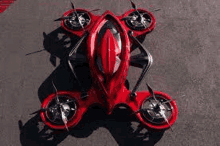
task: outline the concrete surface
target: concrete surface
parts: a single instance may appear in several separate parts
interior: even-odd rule
[[[82,146],[92,145],[97,146],[132,145],[181,146],[220,146],[220,100],[219,96],[220,92],[220,62],[219,33],[220,29],[219,12],[219,1],[214,0],[133,0],[138,7],[146,8],[154,13],[157,20],[157,25],[155,30],[151,33],[147,35],[143,44],[148,48],[154,58],[154,62],[152,67],[139,89],[140,90],[146,90],[144,82],[148,82],[155,90],[164,91],[176,99],[179,110],[179,116],[177,121],[173,126],[173,133],[169,130],[164,133],[153,134],[149,137],[145,135],[141,139],[141,134],[137,137],[130,133],[138,123],[126,121],[126,115],[120,110],[116,116],[109,117],[105,120],[102,113],[99,109],[93,109],[92,113],[96,115],[84,119],[84,123],[82,127],[78,127],[69,135],[64,134],[56,135],[55,140],[48,141],[38,138],[38,129],[36,129],[36,117],[28,115],[40,108],[39,90],[44,88],[46,91],[48,86],[41,86],[55,69],[49,61],[49,52],[43,52],[25,57],[27,53],[39,50],[44,48],[43,43],[44,40],[43,33],[49,34],[60,27],[60,23],[52,21],[60,17],[64,12],[70,9],[70,0],[16,0],[4,13],[0,14],[0,91],[1,95],[0,110],[0,141],[2,146],[37,145],[52,145],[67,146],[71,145]],[[97,0],[74,0],[75,7],[85,8],[90,10],[100,8],[101,10],[94,13],[101,14],[107,10],[111,10],[114,14],[122,14],[131,7],[128,0],[105,0],[101,1]],[[132,88],[138,76],[136,75],[141,70],[130,67],[128,78]],[[18,123],[19,119],[23,122],[21,129],[23,134],[20,134]],[[145,129],[138,130],[143,134]],[[158,7],[162,10],[154,12]]]

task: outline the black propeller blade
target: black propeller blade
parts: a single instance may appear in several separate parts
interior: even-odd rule
[[[128,20],[134,18],[132,16],[128,16],[121,19],[122,20]]]
[[[55,20],[53,21],[61,21],[66,19],[70,19],[72,16],[73,15],[70,16],[62,17]],[[74,5],[71,1],[71,6],[73,10],[75,9]],[[78,16],[76,11],[73,12],[75,13],[77,21],[78,21],[78,17],[77,16]]]
[[[51,54],[50,57],[50,61],[53,66],[56,67],[56,56]]]
[[[41,52],[46,50],[47,49],[43,49],[41,50],[29,53],[24,56],[26,56],[37,53]]]
[[[136,5],[130,0],[131,4],[133,9],[136,9]]]
[[[73,16],[65,16],[67,17],[62,17],[55,20],[53,21],[59,21],[69,19]]]
[[[156,11],[160,11],[162,9],[155,9],[157,10],[153,10]]]
[[[74,5],[71,1],[71,5],[72,9],[75,9]]]
[[[95,9],[90,11],[89,12],[99,11],[101,9]]]
[[[48,110],[49,109],[41,109],[39,110],[38,110],[30,114],[30,115],[37,114],[41,112],[44,112]]]
[[[140,109],[130,115],[132,115],[137,114],[143,112],[147,112],[149,110],[153,110],[153,108],[147,108],[143,109]]]

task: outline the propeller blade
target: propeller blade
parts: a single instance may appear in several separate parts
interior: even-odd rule
[[[56,56],[54,55],[50,55],[50,61],[53,66],[56,67]]]
[[[134,18],[132,16],[128,16],[121,19],[122,20],[128,20]]]
[[[46,33],[44,31],[43,34],[44,39],[46,39],[48,37]]]
[[[75,108],[71,108],[70,110],[75,111],[76,109]]]
[[[61,109],[60,107],[61,112],[62,120],[67,130],[68,132],[69,130],[67,124],[68,121],[66,115],[65,117],[65,113],[64,113],[62,105],[61,104]]]
[[[142,17],[143,17],[139,12],[137,9],[135,4],[130,0],[133,10],[134,8],[138,14],[138,19],[140,22],[144,27],[144,28],[148,28],[147,27],[142,21]]]
[[[61,18],[56,19],[53,21],[59,21],[63,20],[62,16]]]
[[[43,49],[41,50],[29,53],[24,56],[26,56],[37,53],[41,52],[46,50],[47,49]]]
[[[77,102],[76,101],[75,99],[71,99],[70,101],[65,102],[65,104],[73,102]]]
[[[62,17],[55,20],[53,21],[59,21],[69,19],[73,16],[65,16],[67,17]]]
[[[89,12],[99,11],[101,9],[95,9],[90,11]]]
[[[30,114],[31,115],[35,114],[40,113],[41,109],[39,110],[38,110]]]
[[[72,55],[77,53],[77,50],[83,41],[88,35],[88,33],[85,33],[82,38],[78,41],[70,52],[69,55],[70,58]]]
[[[83,29],[85,32],[84,27],[79,19],[78,20],[80,25]],[[78,16],[77,15],[77,17],[78,17]]]
[[[60,103],[59,99],[57,95],[57,89],[55,85],[54,84],[53,80],[52,79],[52,84],[56,92],[55,95],[56,93],[56,103],[59,104],[60,104]]]
[[[64,114],[62,103],[61,105],[58,97],[57,94],[57,89],[54,84],[53,79],[52,82],[53,86],[56,91],[56,101],[59,106],[60,106],[60,110],[63,123],[64,123],[67,130],[68,132],[69,130],[67,126],[67,117],[65,116],[65,112]]]
[[[147,28],[146,24],[143,24],[145,23],[141,21],[141,23],[144,27],[146,29]],[[141,17],[142,17],[142,16],[141,15]]]
[[[175,99],[170,99],[172,100],[168,100],[162,103],[169,103],[173,101],[175,101]]]
[[[39,110],[38,110],[30,114],[31,115],[35,114],[46,111],[48,109],[41,109]]]
[[[71,1],[71,6],[74,11],[72,14],[72,16],[74,12],[76,16],[77,21],[78,19],[78,15],[76,11],[73,3]]]
[[[21,120],[19,120],[18,123],[20,132],[21,132],[23,128],[23,124]]]
[[[146,85],[147,85],[148,89],[151,94],[156,102],[157,102],[157,105],[159,105],[159,106],[163,106],[162,103],[157,100],[153,91],[152,88],[146,83]],[[170,124],[166,116],[164,113],[159,112],[159,114],[163,117],[164,120],[166,121],[166,122],[169,126],[172,132],[174,131],[172,129]],[[170,100],[166,101],[167,102],[169,101],[170,102]],[[164,101],[163,103],[165,103]],[[172,101],[172,100],[171,100]]]
[[[131,4],[133,9],[136,9],[136,5],[130,0]]]
[[[165,114],[164,114],[160,112],[159,113],[164,119],[169,126],[172,132],[173,132],[173,130]]]
[[[157,10],[153,10],[156,11],[160,11],[162,9],[155,9]]]
[[[156,102],[159,103],[155,96],[155,95],[151,87],[146,83],[148,89],[150,93],[153,97]]]
[[[153,110],[154,109],[147,108],[145,109],[140,109],[135,112],[130,115],[133,115],[141,112],[145,112],[149,110]]]
[[[75,9],[74,5],[71,1],[71,5],[72,9]]]
[[[76,16],[76,21],[78,21],[80,25],[83,29],[85,31],[83,26],[80,20],[79,21],[79,17],[77,11],[76,11],[73,3],[71,1],[71,6],[74,11],[74,12]]]

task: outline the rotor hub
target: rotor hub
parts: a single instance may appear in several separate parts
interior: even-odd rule
[[[161,97],[157,96],[156,95],[157,101],[154,100],[153,97],[151,97],[145,100],[142,105],[141,110],[143,111],[142,114],[143,118],[151,122],[152,123],[158,124],[162,124],[166,122],[164,119],[165,116],[168,120],[170,118],[172,114],[172,110],[173,108],[169,102],[166,102],[167,100]]]
[[[77,106],[74,100],[67,96],[59,96],[58,94],[58,96],[60,103],[58,103],[57,104],[56,99],[53,99],[48,106],[48,110],[46,111],[46,115],[49,121],[50,121],[57,124],[63,124],[62,117],[62,112],[64,117],[65,115],[65,117],[68,121],[72,119],[72,118],[75,114],[77,109]]]
[[[76,11],[76,13],[74,12],[71,13],[72,17],[69,19],[64,20],[65,25],[72,29],[75,29],[76,30],[86,26],[89,24],[91,19],[89,15],[88,14],[88,13],[81,11]]]
[[[128,16],[132,18],[130,19],[126,20],[126,24],[130,27],[135,30],[142,30],[150,26],[148,25],[151,23],[151,19],[148,13],[143,12],[139,11],[138,12],[136,11],[134,12],[133,12]]]

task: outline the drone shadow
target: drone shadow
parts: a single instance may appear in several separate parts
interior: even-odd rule
[[[122,108],[118,108],[114,110],[113,114],[107,116],[105,110],[98,107],[91,107],[83,117],[79,124],[75,127],[69,130],[70,132],[58,130],[53,130],[44,125],[40,118],[38,113],[27,122],[23,125],[21,120],[18,121],[20,132],[20,141],[22,146],[55,146],[62,142],[68,135],[73,136],[77,138],[85,138],[89,136],[97,129],[101,127],[108,129],[111,134],[114,138],[117,143],[121,146],[128,145],[145,145],[154,146],[162,137],[165,131],[158,132],[152,131],[138,123],[138,121],[131,113],[128,109]],[[80,38],[69,33],[61,28],[59,28],[48,34],[43,33],[44,37],[44,42],[43,42],[45,50],[51,54],[50,61],[55,67],[57,58],[59,57],[60,63],[47,79],[42,83],[38,90],[38,96],[41,103],[49,94],[50,94],[55,92],[51,82],[53,81],[57,89],[60,90],[74,91],[75,90],[79,91],[80,89],[76,80],[73,76],[71,71],[68,66],[66,57],[72,48]],[[84,64],[75,67],[76,74],[81,82],[85,89],[89,89],[91,87],[92,81],[88,64]],[[86,46],[81,46],[80,53],[85,53]],[[145,36],[139,39],[140,42],[143,42]],[[132,49],[134,49],[138,46],[132,46]]]
[[[101,108],[96,107],[94,108],[90,108],[88,112],[83,116],[83,118],[78,125],[70,130],[70,132],[58,130],[52,130],[47,128],[42,122],[39,115],[36,115],[32,118],[24,125],[19,120],[20,136],[20,141],[23,146],[31,146],[29,145],[36,146],[56,146],[64,140],[68,136],[73,136],[76,138],[85,138],[89,136],[97,129],[101,127],[108,129],[111,134],[119,146],[124,146],[128,145],[139,146],[143,145],[154,146],[162,137],[165,131],[157,132],[151,131],[145,128],[138,123],[134,117],[131,117],[129,112],[125,109],[116,109],[112,115],[106,115]]]

